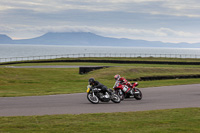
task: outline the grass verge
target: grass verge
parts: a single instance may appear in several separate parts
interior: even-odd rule
[[[195,133],[200,132],[200,108],[186,108],[184,109],[171,109],[165,110],[147,111],[137,112],[115,113],[105,113],[91,114],[69,115],[57,115],[33,116],[9,117],[0,117],[0,132],[3,133],[11,132],[20,133],[30,132],[49,133],[59,133],[63,132],[68,133],[73,133],[77,132],[86,133],[142,133],[190,133],[188,132]]]
[[[180,68],[166,67],[162,68],[158,67],[135,67],[129,66],[129,67],[123,66],[125,67],[112,67],[98,70],[87,73],[89,74],[81,75],[79,73],[79,68],[0,68],[0,97],[21,96],[44,95],[60,94],[69,93],[74,93],[85,92],[86,87],[88,83],[88,78],[93,77],[104,84],[110,88],[112,88],[115,82],[113,77],[115,74],[119,74],[123,76],[128,79],[138,78],[142,76],[148,76],[171,75],[181,75],[196,74],[200,74],[200,68]],[[170,85],[189,84],[193,84],[200,83],[200,79],[179,79],[167,80],[145,81],[140,81],[139,84],[140,84],[139,88],[150,87],[163,86]]]
[[[16,68],[12,68],[13,65],[6,65],[9,67],[1,66],[0,69],[0,97],[17,96],[47,95],[56,94],[85,92],[86,85],[88,84],[88,78],[93,77],[110,88],[112,88],[114,82],[113,75],[118,74],[128,79],[134,79],[147,76],[160,76],[183,75],[191,75],[200,74],[200,65],[177,65],[155,64],[135,64],[103,63],[89,63],[85,62],[83,63],[75,62],[71,63],[61,62],[52,62],[50,63],[27,63],[15,64],[16,66],[45,65],[70,65],[81,66],[79,65],[88,66],[94,65],[97,66],[118,66],[98,70],[87,73],[89,74],[82,75],[78,74],[80,69],[76,68]],[[142,81],[140,83],[140,88],[147,87],[151,87],[171,85],[188,84],[193,84],[200,83],[200,79],[174,79],[172,80]],[[167,61],[196,62],[200,61],[199,59],[194,59],[160,58],[77,58],[77,60],[86,60],[90,59],[95,60],[129,60],[152,61]],[[67,60],[71,60],[75,58],[67,58]],[[61,61],[62,59],[56,59]]]

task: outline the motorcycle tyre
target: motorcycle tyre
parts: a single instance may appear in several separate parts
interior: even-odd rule
[[[117,94],[122,102],[125,98],[125,96],[123,92],[122,93],[121,95],[119,91],[120,90],[116,90],[115,94],[116,92],[116,96]]]
[[[120,97],[116,94],[112,94],[111,99],[112,102],[116,103],[120,103],[121,101]],[[113,99],[113,97],[118,97],[117,100]]]
[[[142,92],[138,89],[135,90],[139,92],[139,94],[134,94],[134,98],[137,100],[141,100],[142,98]]]
[[[99,102],[99,98],[98,97],[94,95],[95,99],[96,97],[96,102],[90,99],[90,95],[91,95],[93,94],[89,93],[87,95],[88,102],[89,101],[94,104],[98,104]]]

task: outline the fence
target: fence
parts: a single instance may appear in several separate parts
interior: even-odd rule
[[[3,58],[0,58],[0,62],[6,62],[21,61],[38,60],[46,59],[50,59],[65,58],[71,58],[88,57],[128,57],[154,57],[171,58],[194,58],[199,59],[200,57],[200,55],[188,54],[152,54],[136,53],[80,53],[78,54],[70,54],[54,55],[48,55],[36,56],[20,57]]]

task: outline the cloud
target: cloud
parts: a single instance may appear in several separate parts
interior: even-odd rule
[[[35,12],[46,13],[59,12],[69,10],[77,10],[94,11],[98,12],[100,11],[104,12],[105,11],[128,12],[143,13],[155,14],[172,15],[179,16],[196,17],[200,17],[199,13],[200,9],[200,3],[196,0],[189,0],[191,1],[185,0],[172,0],[174,1],[168,0],[108,0],[104,1],[100,0],[86,0],[82,1],[78,0],[48,0],[48,2],[45,0],[28,0],[30,1],[22,0],[18,0],[17,2],[14,0],[7,0],[5,1],[1,1],[0,4],[1,10],[22,9],[27,10],[31,10]]]
[[[158,33],[162,33],[159,35],[163,36],[167,36],[182,37],[190,37],[197,36],[195,34],[188,32],[181,31],[177,31],[167,28],[161,28],[157,30]]]
[[[7,33],[16,38],[24,38],[35,37],[48,32],[56,32],[77,31],[92,32],[100,35],[114,37],[122,38],[141,39],[163,41],[185,41],[192,42],[199,41],[199,33],[198,29],[200,28],[199,24],[200,18],[200,3],[196,0],[172,0],[174,1],[168,0],[86,0],[82,1],[78,0],[28,0],[18,0],[17,2],[14,0],[5,0],[0,2],[0,18],[1,22],[0,27],[0,33]]]

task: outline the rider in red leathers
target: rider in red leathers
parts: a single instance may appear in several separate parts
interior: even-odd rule
[[[129,87],[126,92],[127,93],[132,93],[132,91],[133,85],[129,82],[123,77],[122,77],[118,74],[114,76],[115,80],[119,82],[121,83],[119,84],[125,85]]]

